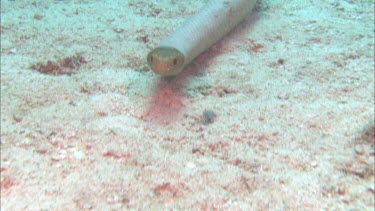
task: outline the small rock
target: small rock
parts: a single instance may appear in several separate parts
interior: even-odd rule
[[[185,165],[189,168],[192,169],[196,167],[196,166],[193,162],[189,162]]]
[[[81,151],[77,151],[73,153],[73,157],[78,160],[82,160],[80,159],[84,158],[84,153]]]
[[[356,154],[361,155],[363,155],[365,152],[364,147],[361,145],[356,145],[354,149]]]
[[[312,167],[314,168],[318,166],[318,162],[316,161],[312,161],[311,164]]]
[[[216,118],[216,115],[214,111],[210,110],[204,110],[202,116],[202,122],[205,126],[206,125],[213,123],[215,118]]]

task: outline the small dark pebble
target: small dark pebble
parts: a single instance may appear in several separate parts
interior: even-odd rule
[[[34,14],[33,18],[36,20],[40,20],[44,17],[39,14]]]
[[[170,84],[172,81],[176,76],[165,76],[164,78],[167,83]]]
[[[215,115],[214,111],[210,110],[204,110],[202,116],[202,122],[205,126],[206,125],[213,123],[215,118],[216,118],[216,113]]]

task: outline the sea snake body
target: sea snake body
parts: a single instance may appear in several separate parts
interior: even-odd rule
[[[160,42],[147,56],[147,60],[152,70],[157,73],[163,76],[174,76],[180,73],[192,60],[219,40],[228,33],[246,17],[250,14],[257,0],[211,0],[196,13],[184,22],[180,27],[167,37]]]

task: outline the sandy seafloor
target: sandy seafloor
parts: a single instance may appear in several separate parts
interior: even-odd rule
[[[1,210],[282,210],[374,210],[374,2],[366,0],[319,0],[315,1],[285,0],[262,0],[252,15],[221,41],[200,56],[180,75],[169,84],[149,70],[146,60],[147,53],[161,40],[204,4],[204,0],[186,1],[160,0],[45,1],[1,0]],[[31,66],[49,61],[59,65],[64,58],[75,58],[73,67],[59,75],[57,71],[47,74],[32,70]],[[217,116],[211,119],[204,118],[204,110],[212,112]]]

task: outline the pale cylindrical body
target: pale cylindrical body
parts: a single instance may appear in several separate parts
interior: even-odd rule
[[[257,0],[211,0],[195,14],[185,21],[180,27],[167,37],[161,41],[157,48],[162,48],[164,47],[173,48],[179,51],[185,58],[182,66],[175,73],[177,74],[196,57],[227,34],[237,25],[249,15],[253,8]]]

